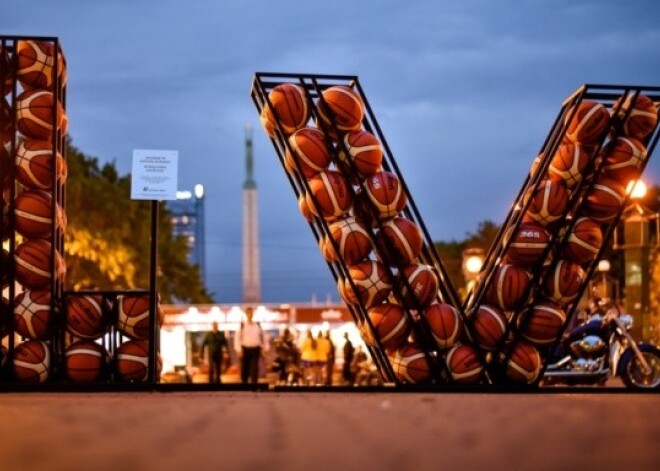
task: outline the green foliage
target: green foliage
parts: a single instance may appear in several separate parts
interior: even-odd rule
[[[465,239],[458,241],[443,241],[435,242],[435,247],[444,265],[450,279],[454,286],[461,292],[460,287],[464,287],[466,283],[462,269],[462,255],[464,250],[472,248],[480,248],[487,251],[494,241],[500,228],[496,223],[487,220],[479,223],[477,229],[474,233],[466,233]]]
[[[68,178],[66,188],[66,210],[68,222],[65,244],[67,263],[66,285],[68,289],[93,289],[108,290],[147,287],[149,283],[150,243],[150,202],[130,201],[130,175],[120,176],[114,163],[107,163],[100,167],[98,159],[87,156],[69,143],[67,152]],[[159,291],[163,302],[181,301],[195,303],[205,303],[213,301],[201,281],[198,267],[190,265],[187,259],[188,248],[183,237],[173,237],[170,214],[164,206],[160,204],[159,217],[158,263]]]

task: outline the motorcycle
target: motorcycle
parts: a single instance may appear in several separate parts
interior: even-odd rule
[[[635,342],[628,332],[632,328],[633,318],[627,314],[620,314],[616,308],[608,308],[603,315],[596,313],[587,321],[568,332],[555,350],[550,355],[542,384],[604,384],[608,378],[619,376],[627,387],[651,389],[660,387],[660,350],[651,344]]]

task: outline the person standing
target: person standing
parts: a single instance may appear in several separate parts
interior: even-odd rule
[[[246,322],[241,324],[241,327],[234,338],[234,347],[241,362],[241,380],[243,384],[251,383],[257,384],[259,376],[259,360],[262,354],[268,350],[268,344],[265,337],[265,334],[260,324],[253,322],[253,312],[252,308],[246,308],[246,314],[247,318]]]
[[[218,330],[218,323],[214,321],[212,324],[212,331],[207,333],[201,345],[200,358],[201,362],[205,360],[204,354],[206,349],[208,356],[208,373],[209,383],[213,383],[217,384],[221,383],[221,374],[223,367],[223,355],[224,351],[228,350],[228,344],[224,332]]]
[[[345,332],[344,335],[345,342],[343,348],[343,357],[344,361],[342,371],[342,375],[343,379],[346,384],[352,385],[354,381],[353,376],[351,369],[351,365],[353,360],[354,352],[354,347],[349,337],[348,332]]]
[[[316,340],[313,336],[312,331],[308,330],[305,338],[301,346],[301,363],[303,370],[303,383],[306,385],[315,384],[318,379],[316,376],[315,367],[318,345]]]
[[[316,351],[315,372],[315,384],[318,385],[326,384],[326,378],[328,358],[330,353],[330,341],[325,337],[320,330],[317,335],[317,343],[318,347]]]
[[[324,334],[328,344],[328,351],[326,363],[325,382],[325,386],[333,386],[333,380],[334,368],[336,356],[336,350],[334,345],[330,336],[330,332],[329,330]]]

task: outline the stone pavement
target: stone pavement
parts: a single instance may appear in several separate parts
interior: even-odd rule
[[[29,470],[301,470],[561,470],[572,469],[627,470],[660,470],[660,394],[457,394],[246,392],[188,392],[184,393],[60,393],[0,394],[0,471]]]

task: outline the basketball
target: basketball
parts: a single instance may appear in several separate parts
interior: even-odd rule
[[[449,304],[441,303],[432,303],[425,311],[425,316],[433,336],[440,349],[447,349],[453,347],[459,340],[463,332],[463,323],[462,318],[458,310]]]
[[[22,337],[32,340],[49,340],[53,334],[51,319],[51,296],[50,291],[28,291],[20,292],[15,298],[14,305],[14,320],[15,332]]]
[[[33,91],[26,91],[17,97],[16,111],[18,131],[27,138],[46,140],[50,140],[55,129],[61,127],[62,122],[63,110],[59,101],[56,105],[56,112],[57,116],[54,124],[53,117],[55,102],[54,97],[51,92],[40,90]]]
[[[647,150],[641,142],[634,138],[619,137],[606,145],[601,153],[604,160],[603,173],[608,177],[616,181],[625,187],[630,181],[638,179],[640,177],[643,164],[647,156]]]
[[[107,306],[104,302],[102,295],[72,295],[67,298],[65,317],[66,315],[66,330],[74,336],[81,339],[96,339],[102,336],[106,332],[105,323],[105,319]]]
[[[288,135],[305,126],[309,119],[310,115],[310,111],[305,91],[301,86],[291,83],[286,83],[275,86],[269,93],[268,98],[273,108],[265,101],[262,117],[262,124],[265,120],[264,128],[271,137],[275,137],[274,130],[278,130],[277,121],[278,118],[285,134]],[[269,132],[270,128],[274,131]]]
[[[382,345],[386,349],[394,349],[399,347],[407,341],[411,328],[403,308],[399,305],[386,302],[375,306],[369,309],[368,314],[376,334]],[[373,340],[370,345],[374,346],[377,344]]]
[[[115,355],[115,361],[116,371],[119,378],[124,381],[135,382],[145,382],[148,378],[149,354],[149,343],[145,340],[133,340],[122,343],[117,349]]]
[[[15,198],[15,225],[16,231],[27,238],[50,238],[52,234],[52,198],[50,193],[40,190],[27,190]]]
[[[612,108],[612,113],[615,114],[615,125],[624,136],[635,138],[642,141],[652,132],[656,125],[658,120],[658,109],[652,100],[645,95],[641,94],[629,93],[615,102]],[[627,119],[625,114],[628,113]]]
[[[479,358],[477,351],[472,347],[468,345],[459,345],[452,348],[448,353],[446,359],[446,364],[449,371],[454,382],[461,384],[474,384],[480,381],[483,370],[483,366]]]
[[[15,264],[15,276],[17,281],[27,289],[38,289],[47,287],[51,281],[51,245],[48,241],[41,239],[27,240],[16,247],[14,256]],[[55,273],[58,278],[63,278],[65,273],[64,264],[59,253],[55,250],[55,258],[54,269]]]
[[[595,221],[601,223],[607,223],[613,221],[616,217],[624,202],[626,194],[626,188],[620,184],[615,180],[603,177],[599,177],[593,184],[587,195],[584,210],[584,215],[589,217]]]
[[[12,114],[12,110],[10,106],[4,97],[0,96],[0,146],[5,152],[9,152],[5,145],[11,142],[14,137],[12,126],[13,121]]]
[[[352,202],[352,195],[345,179],[340,172],[332,170],[325,170],[308,180],[308,182],[311,193],[307,195],[307,205],[311,212],[316,215],[331,220],[342,216],[351,208]],[[315,199],[318,207],[314,203]]]
[[[358,221],[355,217],[351,216],[332,223],[329,227],[329,231],[331,239],[326,238],[323,242],[323,247],[322,252],[325,259],[330,262],[335,262],[339,259],[343,260],[346,265],[354,265],[367,257],[372,249],[372,244],[371,239],[364,225]],[[338,258],[331,240],[335,243],[339,252]]]
[[[276,127],[273,119],[272,121],[271,115],[268,111],[268,108],[265,107],[260,114],[260,121],[265,132],[270,138],[275,139],[277,134],[276,133]]]
[[[566,136],[573,142],[589,145],[595,144],[603,137],[609,126],[610,116],[606,108],[601,104],[597,102],[588,100],[582,100],[575,111],[575,104],[566,111],[565,122],[568,122]]]
[[[48,380],[51,361],[51,354],[49,346],[45,342],[36,340],[28,340],[15,346],[12,359],[14,376],[17,381],[28,383],[43,383]]]
[[[492,351],[496,349],[504,337],[507,329],[507,320],[504,314],[495,306],[485,304],[478,307],[477,311],[472,311],[468,317],[472,332],[477,345],[485,350]]]
[[[506,253],[507,260],[512,264],[527,267],[539,263],[545,251],[550,239],[550,235],[539,223],[524,222],[519,225],[518,229],[514,234],[510,244]],[[504,244],[507,241],[505,237]]]
[[[304,193],[300,193],[298,197],[298,206],[301,213],[306,220],[310,222],[314,221],[314,215],[308,205],[306,197]]]
[[[429,306],[436,298],[438,294],[439,284],[438,277],[430,266],[422,264],[410,264],[404,268],[399,272],[397,280],[399,285],[403,303],[405,307],[412,309],[423,309]]]
[[[30,139],[25,139],[21,141],[16,153],[17,180],[28,189],[38,189],[47,190],[52,189],[53,179],[56,174],[62,178],[66,177],[65,164],[62,156],[58,152],[56,160],[53,157],[52,146],[51,142],[47,141]]]
[[[414,262],[419,256],[423,247],[423,241],[421,232],[417,225],[412,221],[406,218],[400,217],[395,217],[383,224],[376,238],[376,245],[380,259],[391,266],[405,266]]]
[[[117,328],[125,335],[136,340],[148,339],[149,335],[149,310],[150,298],[148,294],[126,294],[118,297],[118,311]],[[162,313],[157,306],[157,316],[160,324],[161,318]]]
[[[543,285],[545,295],[560,304],[567,304],[575,300],[581,287],[585,280],[586,274],[580,265],[566,260],[559,260],[554,269],[548,273]]]
[[[426,355],[420,347],[413,343],[409,343],[393,352],[389,357],[391,365],[398,380],[404,383],[416,384],[426,382],[430,377],[430,366],[427,360]]]
[[[367,197],[375,209],[379,219],[384,220],[389,219],[398,215],[403,210],[407,203],[407,196],[397,176],[393,173],[382,171],[375,174],[366,179],[366,183],[365,188]]]
[[[338,284],[339,292],[342,297],[347,303],[352,304],[362,303],[367,309],[381,303],[389,296],[392,286],[392,281],[390,275],[385,267],[379,262],[371,260],[367,260],[348,267],[348,275],[352,280],[358,293],[354,292],[348,279],[344,280],[340,279]]]
[[[506,363],[506,375],[509,380],[516,383],[524,383],[531,384],[537,379],[540,373],[541,365],[541,358],[537,349],[529,343],[522,341],[518,341],[514,346],[511,352],[509,360]]]
[[[13,79],[14,75],[12,72],[12,64],[8,53],[6,48],[0,47],[0,77],[4,77],[4,83],[0,86],[0,90],[3,92],[0,95],[4,96],[10,93],[13,87]]]
[[[326,144],[325,137],[323,133],[316,128],[303,128],[298,130],[289,137],[288,141],[292,152],[287,149],[285,156],[285,167],[289,173],[297,171],[297,162],[305,178],[310,178],[317,174],[328,167],[332,160],[332,156]]]
[[[16,46],[18,66],[16,74],[19,81],[23,84],[33,88],[45,89],[54,86],[54,81],[55,53],[53,44],[48,42],[36,41],[19,41]],[[61,57],[58,64],[58,69],[62,71],[63,65]]]
[[[505,311],[513,310],[523,304],[532,278],[530,273],[523,268],[508,264],[501,264],[495,271],[491,279],[485,294],[485,299],[487,303],[495,305]]]
[[[585,150],[584,146],[570,141],[566,141],[561,143],[552,159],[548,169],[548,174],[551,179],[563,181],[567,188],[572,188],[580,182],[589,162],[591,158],[591,154]]]
[[[522,337],[536,345],[550,345],[556,340],[566,320],[566,314],[558,303],[550,301],[542,301],[531,307],[520,316],[519,321],[519,326]]]
[[[80,340],[73,343],[66,348],[65,355],[65,369],[67,378],[72,382],[77,383],[90,383],[101,380],[106,372],[109,361],[108,354],[103,346],[90,340]]]
[[[359,130],[345,134],[342,140],[348,154],[339,147],[338,159],[344,171],[352,176],[354,166],[358,178],[365,178],[374,174],[380,170],[383,157],[383,149],[378,139],[372,134],[366,131]]]
[[[336,140],[337,136],[335,129],[342,133],[360,129],[362,121],[364,117],[364,107],[361,99],[358,93],[351,88],[346,86],[332,86],[322,92],[322,97],[317,102],[316,109],[319,127]]]
[[[582,264],[594,259],[597,255],[602,244],[603,236],[599,224],[586,217],[577,220],[570,235],[564,252],[565,258],[579,264]]]
[[[537,190],[533,196],[527,211],[527,216],[542,226],[546,226],[560,219],[564,214],[568,203],[569,195],[567,190],[562,181],[546,179],[539,183]]]

